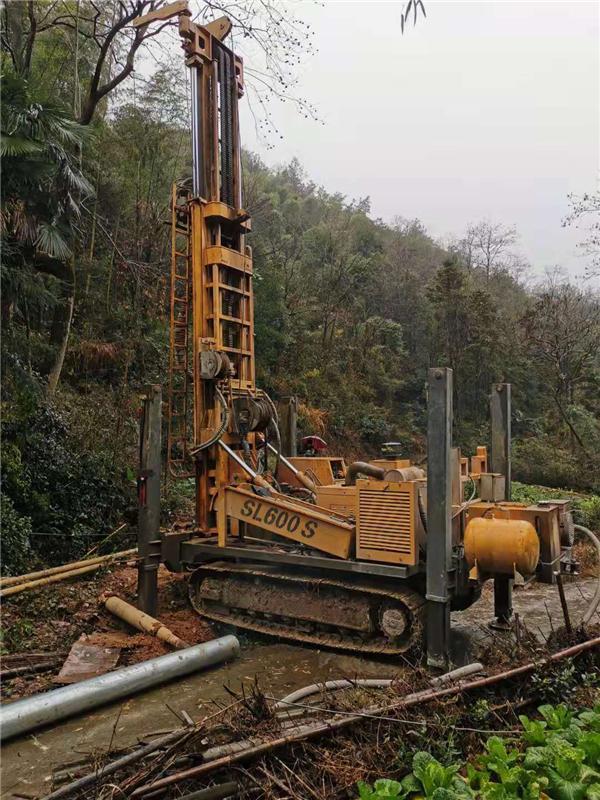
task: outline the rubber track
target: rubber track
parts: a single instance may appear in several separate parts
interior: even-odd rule
[[[420,642],[422,631],[422,614],[426,600],[416,592],[409,588],[393,591],[327,578],[317,578],[264,571],[259,568],[218,562],[206,564],[192,572],[189,584],[189,595],[192,606],[201,615],[221,623],[228,624],[258,633],[281,637],[289,640],[331,648],[355,653],[360,652],[373,655],[399,655],[407,652]],[[343,635],[332,635],[325,632],[309,634],[286,624],[267,620],[260,621],[254,616],[250,622],[247,618],[240,618],[235,614],[229,615],[212,612],[197,603],[195,588],[201,578],[210,573],[230,574],[234,573],[266,578],[283,583],[290,582],[335,588],[354,593],[376,595],[397,601],[404,605],[408,613],[409,637],[403,641],[394,645],[381,638],[368,643],[356,637],[345,641]]]

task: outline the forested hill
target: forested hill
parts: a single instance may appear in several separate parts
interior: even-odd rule
[[[31,546],[47,557],[77,556],[90,545],[89,535],[106,533],[131,514],[136,464],[138,394],[143,385],[166,380],[170,194],[172,182],[189,175],[189,142],[185,109],[166,68],[109,108],[101,105],[92,120],[76,122],[70,107],[71,82],[61,72],[55,55],[43,50],[25,76],[4,56],[2,119],[3,180],[2,185],[2,548],[5,570],[24,568]],[[244,162],[245,202],[253,218],[252,243],[256,275],[256,346],[260,384],[275,397],[296,394],[301,399],[301,432],[318,432],[345,456],[376,452],[381,441],[400,440],[408,456],[422,455],[426,422],[424,385],[429,365],[448,365],[454,369],[456,442],[468,452],[487,439],[487,394],[492,381],[511,381],[514,387],[515,475],[521,479],[564,487],[600,490],[600,314],[598,298],[591,290],[553,279],[534,289],[525,289],[515,268],[509,232],[489,222],[458,232],[451,252],[437,244],[418,220],[400,219],[392,226],[372,217],[368,200],[354,201],[312,183],[297,162],[275,169],[266,167],[256,155],[246,154]],[[165,497],[165,509],[173,511],[184,499],[171,488]],[[399,214],[410,215],[410,198],[403,198]],[[504,237],[497,251],[484,247]]]

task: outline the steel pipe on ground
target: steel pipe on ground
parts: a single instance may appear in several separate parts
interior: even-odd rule
[[[223,662],[239,654],[240,645],[236,637],[229,635],[202,644],[159,657],[84,681],[5,705],[0,708],[0,741],[27,733],[40,727],[89,710],[182,676]]]

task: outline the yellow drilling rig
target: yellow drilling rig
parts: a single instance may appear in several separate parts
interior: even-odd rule
[[[168,478],[194,480],[196,489],[196,517],[194,529],[158,533],[157,515],[149,507],[160,465],[140,471],[140,602],[150,609],[158,562],[175,571],[190,571],[190,601],[202,616],[241,628],[301,642],[371,654],[396,655],[412,647],[426,629],[428,662],[443,667],[448,659],[451,609],[463,609],[476,601],[486,580],[494,579],[496,622],[509,624],[513,581],[553,581],[557,569],[569,570],[574,527],[566,500],[531,506],[510,502],[510,384],[491,387],[491,454],[483,447],[469,460],[452,447],[452,371],[445,368],[430,369],[428,383],[428,474],[389,446],[382,459],[345,465],[342,459],[325,457],[299,458],[282,453],[276,405],[256,384],[253,321],[253,261],[249,238],[252,220],[243,203],[238,103],[244,92],[243,61],[224,43],[232,25],[226,17],[202,26],[193,22],[186,2],[175,2],[137,20],[138,26],[176,15],[192,86],[192,182],[174,186],[172,196],[172,247],[170,303],[170,347],[166,455]]]

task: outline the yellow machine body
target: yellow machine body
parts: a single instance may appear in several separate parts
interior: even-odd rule
[[[356,486],[343,486],[338,484],[331,486],[317,486],[315,492],[316,504],[333,512],[346,515],[350,517],[355,515],[356,496]]]
[[[331,486],[344,479],[346,472],[346,466],[344,460],[338,457],[320,457],[295,456],[288,459],[295,468],[306,475],[318,486]],[[303,486],[298,479],[283,463],[280,468],[281,472],[281,480],[293,486]]]
[[[471,519],[466,528],[464,538],[464,548],[466,560],[471,570],[470,577],[482,579],[486,576],[491,577],[498,575],[513,576],[517,574],[524,577],[532,575],[535,571],[540,558],[540,542],[534,526],[528,521],[521,519],[505,519],[490,517],[479,517]]]
[[[309,545],[323,552],[339,558],[346,559],[351,555],[354,532],[351,524],[343,518],[334,516],[326,509],[281,495],[267,496],[260,496],[253,493],[250,486],[229,486],[220,491],[217,501],[219,508],[218,519],[224,529],[219,531],[225,545],[226,534],[225,525],[227,520],[236,520],[299,543]]]
[[[411,461],[408,459],[377,459],[368,461],[371,465],[382,468],[387,471],[390,470],[398,470],[405,469],[411,466]]]
[[[357,480],[356,485],[356,557],[361,559],[414,566],[418,563],[417,523],[418,511],[418,482],[392,482],[376,480]]]

